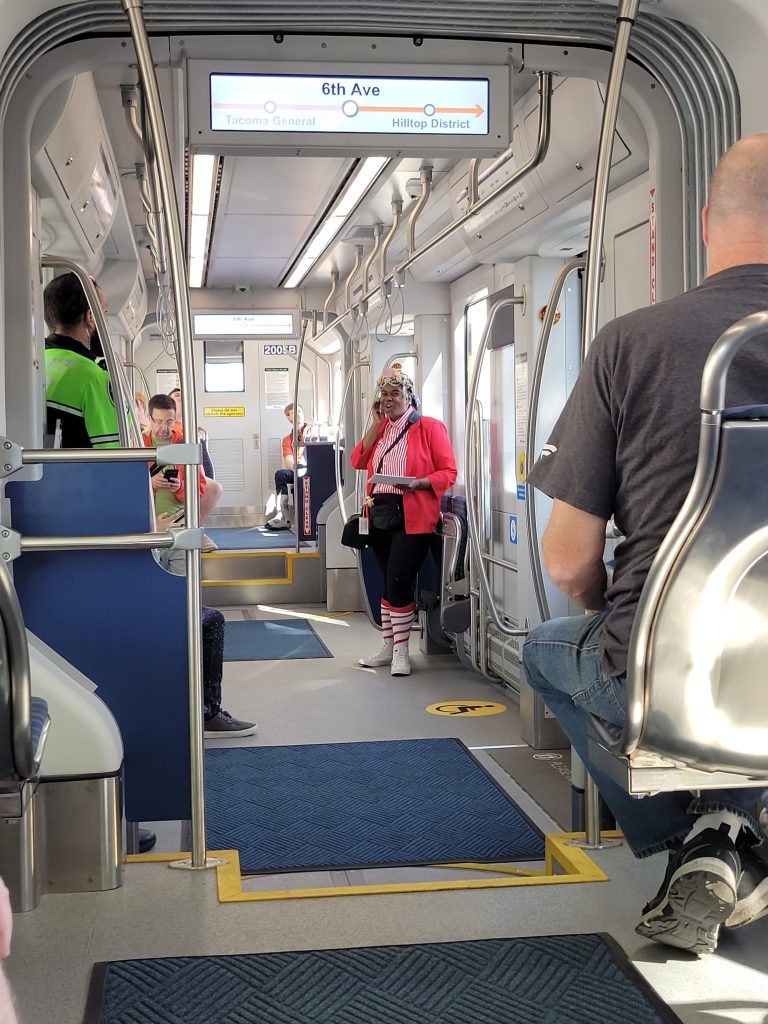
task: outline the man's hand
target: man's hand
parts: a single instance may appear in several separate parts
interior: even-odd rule
[[[180,480],[176,478],[169,480],[159,473],[151,477],[151,481],[153,490],[156,491],[160,489],[168,489],[174,492],[179,490],[181,484]]]

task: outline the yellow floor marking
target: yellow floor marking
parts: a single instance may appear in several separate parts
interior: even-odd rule
[[[477,889],[525,887],[535,885],[570,884],[608,881],[608,877],[583,848],[568,845],[569,841],[585,837],[583,833],[548,834],[545,838],[545,871],[512,867],[507,865],[466,863],[432,865],[436,868],[481,871],[509,876],[504,878],[470,879],[389,883],[317,888],[303,888],[268,891],[243,891],[243,878],[260,877],[256,875],[243,876],[240,869],[239,852],[235,850],[208,850],[208,856],[224,859],[226,863],[216,868],[219,902],[224,903],[259,902],[293,899],[396,894]],[[191,857],[189,853],[151,853],[125,856],[125,863],[166,863]],[[603,838],[621,838],[621,832],[604,832]]]

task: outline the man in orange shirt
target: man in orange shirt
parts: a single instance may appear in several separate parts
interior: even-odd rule
[[[291,511],[288,499],[288,485],[294,483],[295,476],[294,467],[300,477],[306,470],[306,452],[304,447],[299,447],[296,460],[293,451],[293,430],[282,438],[282,452],[284,467],[275,473],[275,486],[277,506],[275,516],[266,523],[267,528],[275,530],[287,530],[291,528]],[[301,406],[297,406],[299,428],[298,435],[299,442],[303,441],[307,424]],[[285,407],[284,413],[293,428],[294,421],[294,407],[292,402]]]
[[[185,477],[184,467],[171,465],[161,466],[154,464],[150,468],[150,472],[156,512],[158,516],[175,517],[183,510]],[[159,394],[152,397],[148,404],[149,428],[143,435],[144,442],[147,447],[156,447],[166,444],[180,443],[183,439],[182,431],[176,427],[176,407],[169,395]],[[210,509],[210,502],[206,501],[206,479],[201,468],[198,472],[200,493],[200,515],[202,523]],[[206,535],[202,551],[211,551],[216,549],[217,545]]]

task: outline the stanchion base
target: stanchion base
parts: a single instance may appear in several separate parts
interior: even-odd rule
[[[228,864],[228,860],[221,858],[213,858],[207,857],[204,865],[194,866],[191,859],[179,860],[168,863],[169,868],[181,870],[193,870],[200,871],[219,867]]]
[[[623,840],[618,838],[607,838],[601,839],[596,843],[589,842],[586,838],[566,840],[565,845],[575,847],[586,850],[598,850],[616,847],[623,845]]]

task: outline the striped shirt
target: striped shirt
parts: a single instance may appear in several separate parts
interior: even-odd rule
[[[380,469],[379,464],[382,460],[382,456],[404,429],[413,411],[411,407],[400,418],[394,421],[387,419],[383,432],[375,448],[371,462],[374,472],[385,475],[402,477],[406,475],[406,459],[409,431],[405,432],[394,447],[383,457],[383,462]],[[375,484],[371,493],[378,494],[388,493],[395,494],[402,494],[401,490],[390,484]]]

